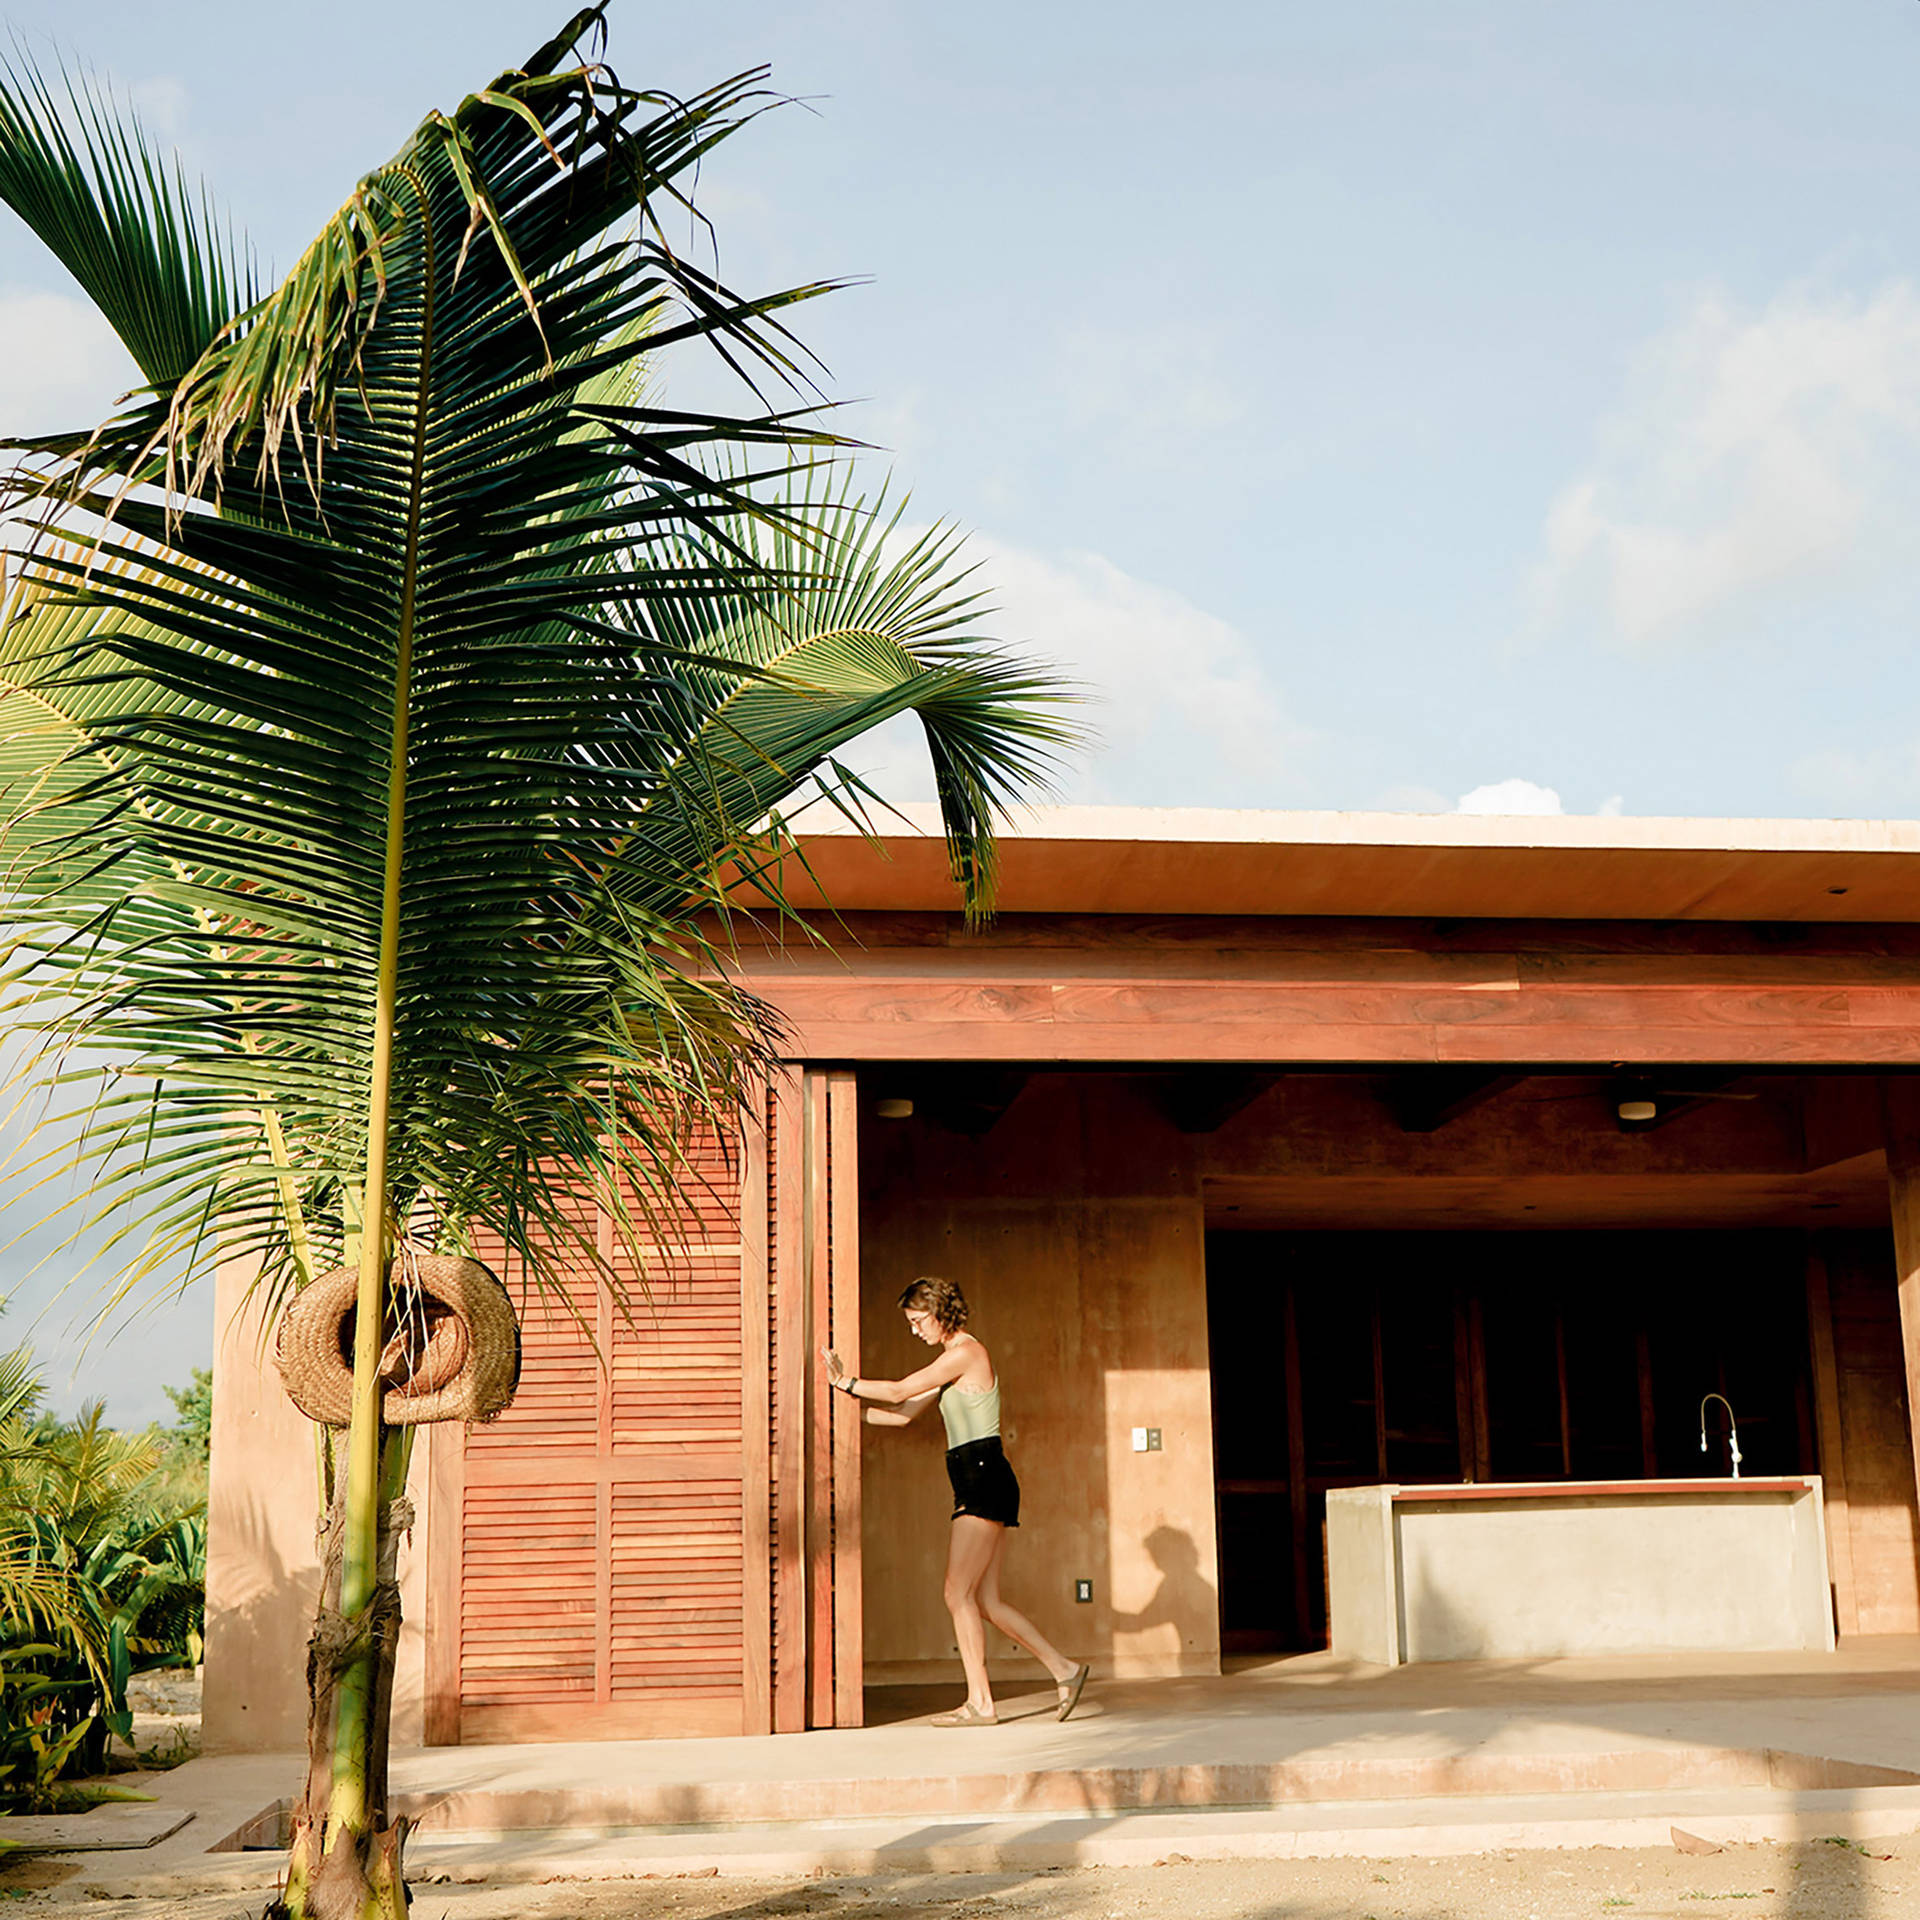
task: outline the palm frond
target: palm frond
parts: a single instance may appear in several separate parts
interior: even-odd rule
[[[765,855],[790,856],[777,812],[814,783],[864,816],[865,795],[833,758],[849,741],[908,711],[920,719],[932,759],[953,874],[970,916],[984,913],[993,897],[993,819],[1018,795],[1044,790],[1083,736],[1070,714],[1071,684],[982,632],[991,615],[956,532],[938,526],[904,536],[905,506],[859,497],[850,476],[811,486],[772,524],[741,520],[730,533],[755,562],[755,575],[701,595],[665,596],[644,611],[654,635],[687,660],[673,678],[673,699],[654,705],[647,743],[657,790],[647,802],[643,837],[655,880],[646,902],[654,912],[670,913],[772,816]],[[765,857],[745,872],[756,893],[770,881]],[[622,743],[643,736],[639,716]]]
[[[28,62],[19,59],[0,70],[0,196],[72,274],[120,338],[147,380],[159,389],[171,388],[253,298],[252,270],[243,249],[203,192],[195,193],[177,163],[169,167],[133,114],[88,81],[62,74],[57,89]]]

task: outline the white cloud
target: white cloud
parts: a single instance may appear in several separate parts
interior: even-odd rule
[[[14,287],[0,290],[0,436],[51,429],[90,427],[109,415],[117,398],[140,381],[137,370],[113,331],[88,302],[77,296]]]
[[[1771,601],[1807,585],[1864,584],[1908,562],[1911,524],[1920,496],[1920,288],[1899,279],[1867,300],[1797,288],[1746,314],[1718,295],[1703,296],[1688,316],[1640,355],[1619,410],[1603,425],[1594,458],[1556,497],[1547,516],[1542,561],[1533,580],[1537,613],[1546,624],[1584,615],[1630,645],[1692,636],[1728,614],[1751,618]]]
[[[1045,555],[976,536],[965,550],[995,611],[987,630],[1079,683],[1092,696],[1079,713],[1098,738],[1066,771],[1060,797],[1076,801],[1146,805],[1220,804],[1246,806],[1304,804],[1310,799],[1303,762],[1314,736],[1288,716],[1279,691],[1246,635],[1176,592],[1138,579],[1094,552]],[[931,790],[917,724],[909,718],[880,730],[848,757],[891,799],[924,798]]]
[[[1453,810],[1461,814],[1494,815],[1559,815],[1565,812],[1559,792],[1521,778],[1510,778],[1502,781],[1480,786],[1460,797]]]

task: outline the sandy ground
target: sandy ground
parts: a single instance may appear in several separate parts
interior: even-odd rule
[[[483,1887],[420,1885],[413,1890],[416,1920],[781,1920],[796,1915],[828,1920],[1088,1920],[1606,1920],[1705,1920],[1716,1912],[1751,1920],[1920,1920],[1920,1838],[1888,1843],[1892,1857],[1831,1842],[1794,1846],[1734,1846],[1706,1858],[1664,1850],[1509,1854],[1468,1859],[1299,1862],[1167,1862],[1150,1868],[1059,1870],[1037,1874],[825,1879],[769,1885],[714,1878]],[[111,1901],[79,1898],[48,1881],[78,1872],[69,1862],[20,1863],[0,1874],[0,1910],[37,1916],[85,1914],[128,1920],[256,1920],[263,1903],[259,1895]]]

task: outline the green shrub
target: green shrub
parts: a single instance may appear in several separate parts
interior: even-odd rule
[[[203,1626],[205,1554],[205,1463],[180,1454],[163,1431],[129,1435],[107,1427],[98,1405],[65,1422],[41,1415],[42,1382],[29,1354],[23,1349],[0,1357],[0,1805],[44,1805],[62,1773],[101,1771],[112,1735],[132,1734],[125,1689],[135,1671],[198,1663]],[[192,1400],[199,1379],[175,1401]]]

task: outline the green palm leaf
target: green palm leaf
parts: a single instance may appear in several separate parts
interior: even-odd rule
[[[194,195],[177,164],[169,170],[135,119],[97,89],[64,76],[58,92],[29,65],[17,64],[0,71],[0,199],[10,206],[72,274],[122,340],[146,379],[161,389],[180,379],[254,296],[250,266],[204,195]]]

